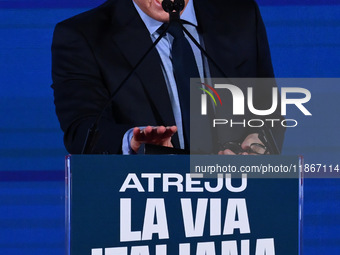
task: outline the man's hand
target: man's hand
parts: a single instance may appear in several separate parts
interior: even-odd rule
[[[257,154],[246,152],[249,151],[250,150],[251,144],[257,143],[263,145],[263,144],[259,138],[258,135],[258,133],[255,133],[248,135],[243,142],[242,141],[241,147],[245,152],[243,152],[237,155],[255,155]],[[219,151],[218,155],[236,155],[234,152],[229,149],[227,149],[223,151]]]
[[[136,127],[134,128],[133,132],[133,136],[130,143],[131,147],[131,149],[137,152],[142,144],[146,143],[164,146],[167,147],[173,147],[172,143],[171,142],[171,138],[177,131],[177,127],[175,126],[167,127],[161,126],[155,127],[147,126],[146,128],[141,130],[140,128]]]

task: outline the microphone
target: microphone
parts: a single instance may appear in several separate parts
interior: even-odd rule
[[[180,19],[180,12],[184,9],[185,5],[185,4],[184,0],[172,0],[174,1],[168,0],[163,0],[162,5],[164,11],[170,14],[170,23],[173,21],[179,21]]]

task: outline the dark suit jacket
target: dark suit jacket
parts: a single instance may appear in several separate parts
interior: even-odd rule
[[[161,61],[156,49],[154,49],[124,86],[118,89],[118,86],[150,46],[152,42],[147,29],[135,9],[131,0],[111,0],[98,7],[57,24],[54,34],[52,48],[52,73],[56,110],[64,135],[64,142],[67,149],[70,153],[80,153],[86,136],[87,131],[105,105],[110,96],[119,89],[105,113],[99,124],[100,135],[94,149],[94,153],[121,153],[122,137],[127,130],[136,126],[155,125],[175,125],[171,104],[160,65]],[[251,0],[195,0],[194,4],[198,23],[198,31],[203,37],[205,48],[229,77],[273,77],[273,72],[267,39],[264,26],[256,3]],[[210,66],[211,77],[217,77],[222,76],[213,65]],[[283,132],[279,131],[278,136],[282,141]],[[243,137],[249,131],[243,130]],[[179,142],[174,139],[175,147]]]

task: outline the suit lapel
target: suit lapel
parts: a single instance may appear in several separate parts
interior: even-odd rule
[[[114,28],[112,37],[114,42],[131,66],[131,70],[135,66],[145,53],[152,45],[152,41],[149,33],[134,7],[131,0],[124,0],[120,1],[116,1],[113,16],[113,24]],[[174,125],[175,121],[172,112],[171,104],[163,74],[161,67],[161,60],[156,49],[153,49],[143,61],[137,69],[135,73],[139,78],[145,90],[148,95],[153,108],[156,114],[156,119],[165,125]],[[136,86],[140,86],[137,83]]]
[[[216,13],[218,11],[216,7],[215,8],[209,4],[209,1],[203,0],[195,0],[194,2],[195,10],[198,22],[198,30],[199,34],[203,37],[204,45],[207,52],[213,59],[217,64],[229,78],[234,77],[241,77],[236,67],[239,61],[236,56],[237,50],[235,47],[235,43],[232,43],[232,34],[229,34],[225,31],[228,31],[228,26],[232,25],[225,21],[224,19],[219,22],[216,18],[221,16]],[[209,61],[209,65],[210,73],[211,77],[225,77],[218,69],[214,64]]]

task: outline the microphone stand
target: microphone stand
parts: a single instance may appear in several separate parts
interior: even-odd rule
[[[164,30],[140,59],[134,67],[124,79],[117,88],[115,92],[113,93],[101,112],[97,117],[95,121],[91,127],[88,130],[84,145],[81,154],[91,154],[93,150],[93,148],[97,141],[98,137],[98,124],[102,117],[105,111],[110,105],[112,101],[122,87],[129,79],[134,73],[136,69],[137,69],[147,56],[156,46],[162,38],[166,33],[170,24],[171,23],[169,23]]]
[[[174,22],[178,22],[182,28],[184,32],[190,39],[208,59],[219,71],[222,74],[226,77],[228,76],[225,73],[215,61],[197,41],[189,32],[184,26],[180,18],[180,13],[184,8],[185,5],[184,0],[163,0],[162,4],[163,10],[169,13],[169,22],[166,27],[159,36],[141,58],[134,67],[117,88],[115,92],[111,96],[91,127],[88,130],[84,145],[81,154],[91,154],[96,143],[98,139],[98,124],[103,115],[105,111],[110,105],[112,101],[122,87],[129,79],[151,51],[153,50],[168,30],[170,25]],[[261,129],[261,133],[259,135],[260,139],[268,148],[270,153],[275,154],[281,154],[271,130],[267,127]]]
[[[174,22],[178,22],[182,28],[185,33],[202,52],[217,68],[225,77],[227,77],[223,71],[218,65],[195,39],[188,31],[183,25],[180,19],[180,13],[184,8],[185,5],[184,0],[173,0],[175,1],[167,0],[163,0],[162,4],[163,10],[169,13],[169,22],[165,28],[159,36],[145,53],[140,59],[134,67],[124,79],[111,96],[91,127],[88,130],[82,150],[81,154],[91,154],[96,143],[98,139],[98,125],[105,111],[110,105],[112,101],[119,91],[134,73],[147,56],[156,46],[168,30],[169,26]]]
[[[105,111],[110,105],[112,101],[122,87],[129,79],[133,75],[135,71],[140,65],[148,55],[156,46],[162,38],[166,33],[171,23],[175,21],[180,22],[180,14],[181,10],[183,10],[185,5],[184,0],[173,0],[175,1],[167,0],[162,1],[162,6],[165,11],[169,13],[169,19],[170,21],[166,27],[159,36],[145,53],[140,59],[134,67],[124,79],[114,92],[109,99],[101,112],[97,117],[93,124],[88,130],[87,134],[81,154],[91,154],[96,143],[98,139],[98,124],[102,117]]]

